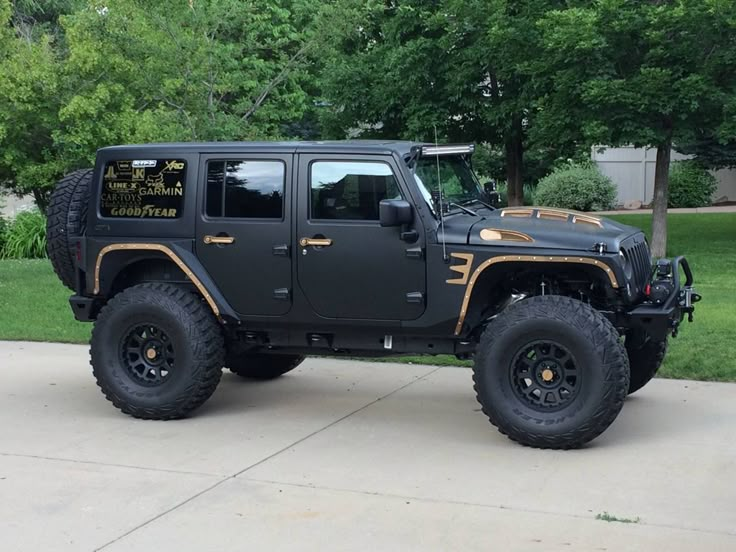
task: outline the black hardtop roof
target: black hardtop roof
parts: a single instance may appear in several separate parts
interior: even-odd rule
[[[230,153],[265,152],[284,153],[311,152],[393,154],[408,155],[414,146],[428,145],[421,142],[390,140],[343,140],[341,141],[304,141],[214,142],[153,143],[149,144],[112,146],[101,148],[98,152],[119,153],[126,151],[139,151],[162,152],[171,153],[176,151],[190,153]]]

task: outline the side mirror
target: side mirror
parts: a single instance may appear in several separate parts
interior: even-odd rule
[[[500,195],[497,190],[497,186],[495,181],[488,181],[483,184],[483,188],[485,193],[487,197],[488,202],[494,207],[498,207],[500,204]]]
[[[483,184],[484,191],[489,194],[492,192],[496,192],[497,191],[497,187],[496,182],[491,180],[492,181],[488,181]]]
[[[413,219],[413,210],[411,205],[408,201],[401,199],[385,199],[380,201],[379,206],[379,218],[381,227],[392,227],[410,223]]]

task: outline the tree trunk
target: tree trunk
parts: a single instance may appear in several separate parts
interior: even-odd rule
[[[670,160],[672,147],[671,140],[668,139],[665,143],[658,145],[655,169],[653,207],[651,252],[653,257],[657,258],[666,256],[667,234],[667,215],[668,193]]]
[[[509,206],[518,206],[523,205],[523,143],[522,139],[523,133],[521,118],[514,118],[510,132],[505,141],[505,154],[507,186],[507,197]]]
[[[36,205],[41,212],[45,214],[48,206],[48,202],[50,195],[50,191],[46,189],[34,188],[33,187],[32,192]]]

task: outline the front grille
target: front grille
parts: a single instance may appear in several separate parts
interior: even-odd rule
[[[632,265],[632,277],[630,282],[632,295],[638,297],[643,291],[647,283],[649,283],[652,271],[652,263],[648,245],[643,235],[643,233],[625,241],[622,245],[623,251],[629,261]]]

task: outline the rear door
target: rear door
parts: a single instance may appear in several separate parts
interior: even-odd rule
[[[409,198],[395,162],[391,157],[364,155],[327,155],[299,154],[297,246],[296,260],[299,286],[314,311],[323,317],[386,320],[410,320],[418,318],[425,311],[425,263],[423,254],[424,236],[421,227],[381,227],[379,221],[379,202],[383,199]],[[417,229],[416,238],[402,237],[402,232]]]
[[[293,154],[254,154],[250,155],[202,155],[200,161],[201,198],[199,204],[196,244],[197,255],[234,310],[243,315],[283,315],[291,309],[292,299],[290,204]]]

